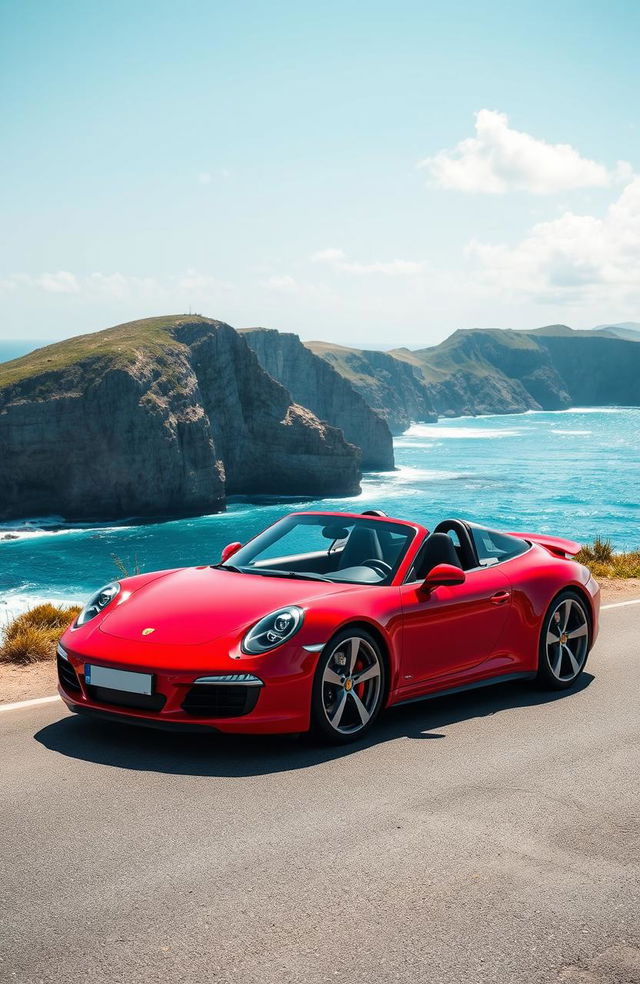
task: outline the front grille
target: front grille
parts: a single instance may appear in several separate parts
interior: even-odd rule
[[[255,708],[261,687],[255,686],[216,684],[195,684],[190,688],[182,705],[182,709],[187,713],[199,717],[208,718],[239,717],[247,714]]]
[[[81,689],[78,677],[73,667],[70,662],[64,659],[58,654],[57,657],[57,668],[59,681],[64,690],[68,692],[81,692]]]
[[[86,689],[90,698],[99,703],[145,710],[160,711],[164,706],[166,698],[162,693],[156,693],[151,695],[132,693],[125,691],[97,686],[88,685]]]

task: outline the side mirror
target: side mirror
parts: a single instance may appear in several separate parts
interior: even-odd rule
[[[461,569],[449,564],[437,564],[429,573],[421,586],[421,590],[427,593],[439,586],[452,586],[460,584],[465,581],[465,573]]]
[[[221,553],[221,563],[224,563],[226,561],[242,547],[242,543],[237,541],[227,544],[223,549]]]

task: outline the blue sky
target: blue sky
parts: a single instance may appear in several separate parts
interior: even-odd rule
[[[244,2],[2,2],[0,8],[3,179],[0,188],[4,234],[0,248],[0,339],[54,339],[149,315],[196,310],[240,327],[259,324],[356,345],[416,347],[437,342],[458,327],[497,326],[520,328],[561,321],[583,328],[604,321],[640,320],[640,133],[637,53],[640,7],[621,2],[454,3]]]

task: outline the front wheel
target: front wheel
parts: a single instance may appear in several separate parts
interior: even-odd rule
[[[385,690],[385,666],[378,642],[367,631],[359,629],[343,630],[330,641],[321,654],[314,681],[311,711],[312,730],[333,743],[340,744],[358,739],[371,727],[381,708]]]
[[[546,687],[559,690],[568,688],[578,679],[585,666],[590,647],[590,627],[589,614],[584,600],[575,592],[566,590],[554,599],[544,619],[540,642],[538,680]]]

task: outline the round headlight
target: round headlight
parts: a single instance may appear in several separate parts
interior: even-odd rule
[[[253,655],[261,654],[275,648],[292,637],[302,624],[303,618],[303,611],[295,606],[290,606],[272,613],[262,619],[251,628],[242,641],[242,652]]]
[[[112,582],[101,589],[89,600],[78,616],[75,623],[76,628],[83,625],[95,617],[108,606],[111,601],[120,593],[120,584],[117,582]]]

